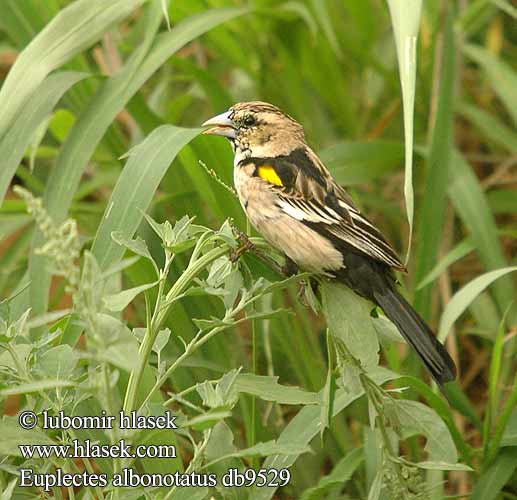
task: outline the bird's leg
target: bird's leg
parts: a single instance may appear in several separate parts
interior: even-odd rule
[[[299,282],[299,287],[297,295],[298,300],[303,306],[308,307],[309,305],[305,299],[306,295],[306,289],[311,286],[311,282],[306,279],[301,279]],[[292,276],[298,273],[299,269],[296,263],[287,256],[285,256],[286,261],[282,269],[284,275],[288,276]]]
[[[233,264],[238,260],[240,256],[249,250],[255,249],[256,250],[253,244],[245,233],[241,231],[236,227],[232,225],[232,229],[236,237],[240,244],[238,248],[230,253],[230,260]]]
[[[243,253],[249,251],[280,275],[289,276],[291,275],[286,273],[284,267],[279,266],[277,262],[265,254],[251,242],[247,235],[236,227],[232,226],[233,231],[240,245],[237,249],[231,252],[230,257],[231,262],[236,262]]]
[[[282,274],[283,274],[288,277],[292,276],[298,273],[299,269],[295,262],[291,260],[288,256],[285,256],[285,263],[283,267],[282,265]]]

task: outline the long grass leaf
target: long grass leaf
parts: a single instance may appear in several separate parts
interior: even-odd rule
[[[508,266],[498,237],[497,229],[494,218],[480,185],[470,166],[459,152],[454,152],[450,172],[450,179],[448,193],[449,197],[461,219],[471,235],[481,259],[487,270],[492,270]],[[510,278],[504,278],[494,285],[494,291],[500,313],[504,312],[508,304],[514,297],[513,286]]]
[[[422,280],[417,286],[417,290],[431,283],[436,279],[450,266],[467,255],[475,249],[475,245],[471,238],[466,238],[457,245],[440,260],[435,266]]]
[[[448,181],[448,175],[452,146],[453,95],[454,88],[455,48],[452,24],[452,9],[448,9],[444,33],[442,51],[442,61],[436,116],[432,134],[427,166],[427,174],[421,215],[419,219],[419,233],[416,263],[416,278],[419,283],[430,271],[434,267],[441,239],[446,203],[446,193]],[[431,287],[424,287],[416,291],[414,304],[416,309],[426,318],[430,316],[431,296]]]
[[[404,115],[405,159],[405,176],[404,189],[407,217],[410,229],[406,263],[410,256],[413,225],[414,208],[413,177],[413,119],[415,95],[416,69],[416,48],[421,14],[422,0],[414,0],[409,3],[403,0],[388,0],[388,4],[397,48],[397,55],[402,92]]]
[[[129,239],[133,236],[141,221],[164,174],[179,150],[199,133],[201,129],[184,129],[165,125],[155,130],[146,140],[135,148],[128,161],[117,183],[110,199],[94,240],[92,251],[102,269],[106,269],[122,258],[125,248],[113,241],[111,236],[113,232],[120,232],[123,238]]]
[[[486,73],[495,92],[508,111],[514,122],[517,126],[517,72],[508,64],[484,48],[474,45],[469,44],[464,46],[463,50],[466,55],[482,67]]]
[[[109,125],[130,99],[167,59],[183,46],[198,36],[226,21],[247,12],[247,9],[217,9],[188,18],[173,28],[171,32],[165,33],[158,38],[150,50],[145,50],[152,41],[152,36],[147,36],[143,44],[131,58],[121,71],[106,81],[83,115],[79,118],[65,144],[57,164],[48,182],[44,200],[50,215],[57,221],[65,218],[74,194],[77,189],[81,176],[90,158]],[[46,296],[50,281],[48,272],[44,264],[45,259],[32,255],[31,260],[31,304],[35,313],[43,313],[46,308]],[[159,2],[154,13],[150,15],[149,28],[152,34],[157,22],[156,15],[162,16]],[[36,243],[41,240],[36,237]]]
[[[438,338],[443,342],[454,323],[459,317],[468,307],[477,296],[491,284],[498,279],[510,273],[517,271],[517,266],[513,266],[500,269],[486,273],[472,280],[453,296],[446,306],[441,318],[438,335]]]
[[[34,38],[17,59],[0,90],[0,108],[2,112],[0,116],[0,138],[6,133],[11,123],[24,104],[50,72],[57,68],[79,52],[97,41],[112,24],[125,17],[146,0],[114,0],[108,4],[103,0],[77,0],[59,12],[45,28]]]
[[[459,106],[458,111],[466,118],[488,139],[492,142],[502,147],[512,153],[517,153],[517,136],[515,132],[503,124],[499,119],[482,109],[476,106],[468,104],[463,104]]]
[[[469,500],[493,500],[497,498],[509,479],[514,473],[517,466],[517,454],[515,448],[511,447],[502,450],[494,462],[486,472],[481,475],[477,481]]]
[[[4,198],[10,183],[24,154],[39,126],[49,115],[56,104],[65,92],[73,85],[88,75],[83,73],[71,72],[61,72],[49,76],[42,82],[37,91],[20,110],[10,129],[0,140],[0,158],[5,159],[0,174],[0,203]]]

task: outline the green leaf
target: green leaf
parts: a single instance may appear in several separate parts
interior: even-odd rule
[[[333,468],[331,473],[321,478],[316,486],[310,488],[304,491],[299,500],[318,500],[322,498],[334,488],[342,489],[344,485],[348,482],[354,473],[364,461],[364,452],[362,448],[356,448],[338,461]]]
[[[169,328],[163,328],[165,329],[160,330],[157,335],[153,345],[152,350],[157,353],[160,353],[168,343],[170,338],[171,332]]]
[[[87,76],[83,73],[71,72],[60,72],[50,76],[41,82],[37,90],[19,110],[10,127],[0,139],[0,154],[3,159],[3,164],[0,170],[0,203],[4,198],[11,181],[22,159],[25,152],[38,128],[42,124],[61,97],[70,87]]]
[[[501,451],[492,465],[478,478],[470,497],[470,500],[494,500],[498,497],[500,492],[504,487],[515,472],[517,465],[517,454],[515,448],[506,448]]]
[[[514,410],[517,404],[517,375],[515,375],[511,391],[509,395],[504,403],[496,424],[494,428],[493,436],[487,442],[487,452],[484,458],[486,464],[491,464],[493,460],[496,456],[506,428],[512,416]]]
[[[441,418],[430,408],[417,401],[403,400],[397,400],[393,406],[401,426],[400,430],[404,438],[417,434],[425,436],[427,440],[424,450],[428,453],[429,461],[437,461],[455,464],[457,461],[457,452],[453,441],[447,427]]]
[[[34,368],[42,377],[61,379],[69,379],[71,376],[78,362],[78,357],[75,351],[70,346],[65,344],[66,345],[59,345],[51,348],[39,356]]]
[[[236,450],[234,443],[234,437],[230,428],[225,421],[219,421],[213,428],[204,453],[207,461],[211,462],[223,456],[233,454]]]
[[[458,291],[447,304],[442,315],[438,331],[438,338],[443,342],[446,338],[450,330],[454,323],[469,306],[478,295],[496,280],[510,273],[517,271],[517,266],[513,266],[500,269],[486,273],[472,280]]]
[[[272,401],[279,404],[298,405],[305,405],[316,404],[320,401],[318,394],[309,392],[296,387],[282,385],[278,383],[278,376],[262,376],[249,373],[242,373],[237,376],[234,387],[237,391],[253,395],[267,401]]]
[[[436,279],[449,267],[453,264],[467,255],[474,250],[475,246],[471,238],[466,238],[458,244],[441,259],[418,284],[417,289],[420,289],[431,283]]]
[[[507,0],[489,0],[489,1],[507,14],[515,19],[517,19],[517,8],[511,5],[509,1]]]
[[[113,232],[111,235],[112,238],[116,243],[125,247],[132,251],[134,253],[154,262],[152,257],[148,249],[146,242],[142,239],[138,237],[134,239],[126,238],[124,236],[121,232]]]
[[[8,484],[2,493],[2,495],[0,498],[0,500],[10,500],[12,497],[14,490],[18,483],[18,479],[16,478],[15,478]]]
[[[99,227],[93,243],[92,250],[103,270],[123,258],[124,249],[114,243],[111,237],[112,232],[119,232],[122,238],[130,239],[137,229],[151,201],[158,186],[170,164],[180,149],[200,132],[200,129],[183,129],[169,125],[165,125],[158,128],[149,136],[132,152],[126,165],[114,189]]]
[[[502,147],[512,153],[517,153],[517,138],[515,132],[503,124],[499,119],[480,108],[476,106],[468,104],[463,104],[459,106],[459,112],[466,118],[481,132],[492,142]]]
[[[517,72],[509,65],[484,48],[470,44],[465,44],[463,48],[464,53],[482,67],[486,73],[495,92],[505,106],[512,119],[517,126]]]
[[[500,444],[501,447],[510,446],[517,447],[517,410],[514,410],[511,415],[504,430]]]
[[[0,139],[5,135],[16,116],[50,72],[63,64],[75,54],[96,42],[111,25],[125,17],[146,0],[113,0],[108,7],[104,0],[77,0],[61,10],[18,56],[5,81],[0,91],[0,108],[2,112],[0,119]]]
[[[139,357],[139,347],[136,339],[129,329],[123,322],[116,318],[106,314],[99,313],[95,317],[95,323],[98,331],[97,332],[106,344],[107,348],[99,350],[96,354],[97,359],[111,364],[119,368],[128,372],[132,371]]]
[[[75,385],[73,382],[60,379],[45,379],[32,382],[25,383],[10,387],[0,390],[0,397],[5,397],[17,394],[27,394],[59,388],[72,387]]]
[[[384,473],[382,468],[379,468],[376,474],[369,491],[368,494],[367,500],[379,500],[383,484],[383,477]]]
[[[281,443],[271,440],[272,441],[262,442],[248,448],[232,452],[221,456],[209,463],[211,464],[232,458],[236,458],[258,456],[285,455],[302,454],[310,451],[309,445],[300,446],[295,443]]]
[[[326,1],[315,0],[311,0],[311,2],[316,18],[318,22],[321,26],[326,37],[330,45],[338,57],[338,58],[342,58],[342,52],[335,32],[332,23],[332,18],[328,9]]]
[[[201,384],[197,384],[196,389],[203,402],[203,405],[210,408],[233,407],[237,401],[237,392],[235,388],[236,379],[239,371],[234,369],[227,373],[219,380],[215,386],[207,381]]]
[[[363,367],[368,370],[377,366],[379,361],[379,345],[375,329],[370,317],[370,312],[372,307],[370,303],[356,294],[346,286],[327,280],[322,283],[323,307],[329,330],[336,337],[343,341],[353,357],[360,361]]]
[[[427,160],[427,168],[424,197],[419,219],[419,229],[416,262],[416,279],[419,283],[430,271],[435,264],[441,239],[445,217],[446,197],[452,151],[453,135],[453,113],[454,91],[455,57],[455,42],[453,30],[453,7],[448,7],[441,56],[442,57],[436,116],[431,137],[429,153]],[[415,295],[414,304],[415,309],[425,318],[429,317],[431,310],[431,287],[418,290]]]
[[[59,157],[47,183],[44,198],[44,203],[52,217],[58,221],[65,218],[84,171],[95,149],[111,123],[115,120],[116,116],[149,78],[178,50],[193,39],[218,25],[247,12],[247,9],[216,9],[185,19],[170,31],[159,36],[150,48],[162,18],[160,2],[153,2],[149,11],[144,41],[132,55],[121,70],[106,80],[86,109],[79,117],[60,153]],[[31,255],[31,305],[36,314],[45,312],[50,277],[43,258]],[[41,235],[37,235],[33,246],[37,248],[41,241]],[[109,246],[106,239],[103,244]],[[120,228],[114,227],[110,230],[116,230]],[[95,0],[101,3],[105,0]]]
[[[487,408],[485,413],[485,417],[483,433],[483,438],[485,454],[488,446],[487,439],[488,439],[493,417],[497,413],[498,399],[497,387],[501,370],[501,362],[502,360],[506,321],[511,305],[510,305],[505,312],[500,322],[498,330],[493,347],[491,356],[488,380],[488,397]],[[493,447],[495,439],[493,439],[491,445]]]
[[[203,414],[199,415],[192,418],[183,424],[182,427],[187,428],[192,428],[198,431],[201,431],[212,427],[224,419],[228,418],[232,415],[230,411],[226,411],[216,410],[213,409]]]
[[[437,461],[424,461],[413,464],[419,468],[429,470],[454,471],[465,471],[472,472],[473,470],[472,468],[466,465],[459,463],[455,463],[453,464],[445,462]]]
[[[422,0],[414,0],[409,3],[404,0],[388,0],[388,3],[395,40],[402,93],[404,115],[405,171],[404,193],[406,202],[406,210],[410,231],[407,256],[406,260],[409,259],[413,224],[414,206],[414,198],[412,181],[413,173],[413,142],[415,89],[416,85],[417,40],[420,22]]]
[[[26,430],[20,427],[17,417],[4,417],[0,422],[0,433],[3,437],[0,441],[0,454],[7,456],[21,456],[19,445],[55,445],[56,443],[42,430],[37,427],[30,430]]]
[[[450,170],[451,177],[448,192],[449,197],[462,221],[470,233],[481,259],[487,270],[492,270],[505,267],[507,265],[498,236],[495,220],[479,183],[470,166],[459,152],[455,151],[453,155],[453,163]],[[508,304],[515,297],[511,280],[504,278],[493,287],[499,310],[501,314],[505,311]]]
[[[111,311],[118,312],[123,310],[133,301],[136,296],[145,291],[154,288],[158,284],[158,280],[154,282],[145,284],[128,289],[124,290],[120,292],[103,297],[103,301],[106,308]]]
[[[407,386],[415,390],[424,398],[425,402],[433,408],[447,426],[457,448],[465,460],[470,460],[471,450],[466,444],[463,436],[458,429],[454,420],[451,410],[451,406],[445,402],[445,400],[435,393],[430,386],[418,378],[409,376],[403,376],[398,379],[398,384],[403,387]],[[450,404],[452,405],[458,400],[451,396],[450,388],[452,384],[447,384],[447,397],[450,398]],[[476,414],[475,426],[479,424],[479,420]],[[452,394],[456,394],[462,390],[458,387],[457,391]],[[469,408],[470,412],[474,412],[475,410]]]
[[[308,445],[314,437],[318,434],[321,423],[321,411],[319,406],[305,406],[285,427],[277,440],[277,444],[286,443],[296,444],[302,446]],[[356,393],[350,390],[340,389],[337,390],[334,404],[333,416],[337,415],[345,408],[364,394],[364,392],[361,387]],[[261,467],[268,468],[274,467],[278,469],[291,466],[295,462],[299,454],[287,455],[276,455],[267,458]],[[264,488],[258,488],[254,487],[250,492],[248,500],[267,500],[272,498],[276,490],[276,487]],[[379,385],[380,385],[398,376],[387,370],[379,368],[370,373],[372,380]]]
[[[333,371],[333,356],[332,345],[333,345],[330,334],[329,329],[327,329],[326,334],[327,356],[327,361],[328,365],[326,381],[322,392],[321,411],[321,426],[320,435],[323,440],[324,430],[329,427],[333,413],[333,409],[336,387],[336,380]]]

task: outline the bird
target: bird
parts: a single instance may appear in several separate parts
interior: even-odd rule
[[[234,153],[233,178],[235,189],[242,207],[251,224],[269,244],[285,255],[287,268],[325,275],[337,280],[382,309],[417,355],[439,386],[456,379],[456,367],[448,352],[435,336],[429,326],[398,291],[394,271],[407,271],[396,252],[377,228],[358,209],[345,189],[339,185],[314,151],[307,144],[302,125],[274,105],[260,101],[237,103],[224,112],[203,122],[204,134],[222,136],[229,140]]]

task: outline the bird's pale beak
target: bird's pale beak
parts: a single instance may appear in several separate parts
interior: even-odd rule
[[[236,139],[236,127],[233,121],[229,117],[231,112],[227,111],[211,118],[203,123],[202,126],[208,126],[212,127],[203,132],[203,134],[220,135],[232,139]]]

